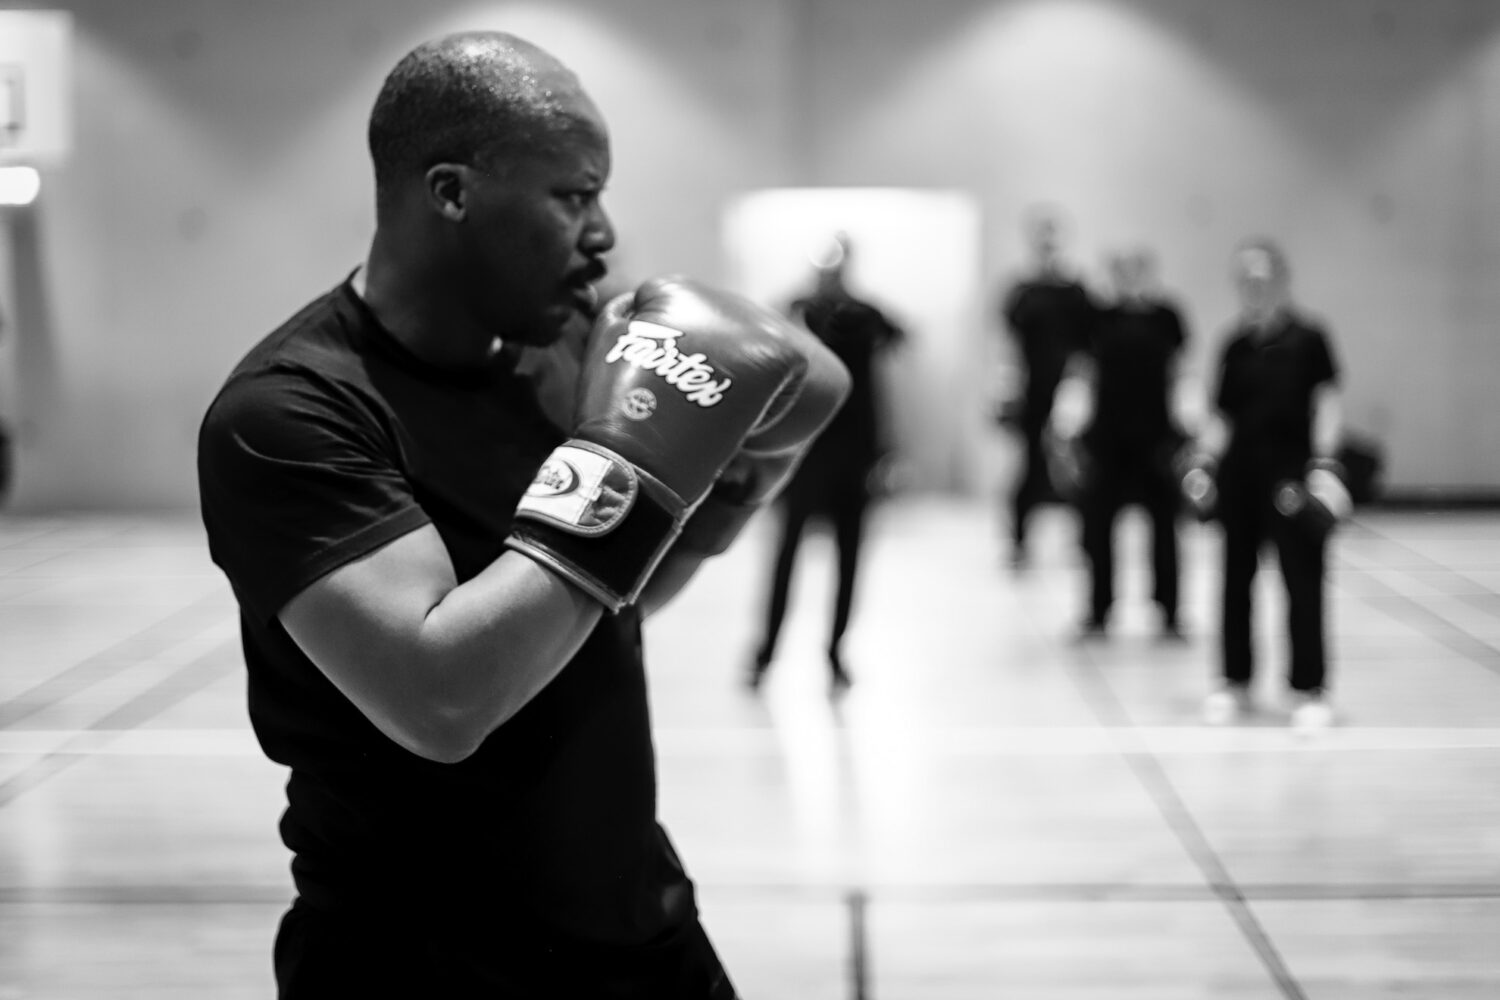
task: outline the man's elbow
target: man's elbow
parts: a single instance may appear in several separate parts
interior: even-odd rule
[[[429,702],[403,719],[389,720],[389,724],[381,727],[389,737],[413,754],[435,763],[456,764],[473,755],[502,720],[497,720],[493,714],[482,714],[469,705],[437,702]]]

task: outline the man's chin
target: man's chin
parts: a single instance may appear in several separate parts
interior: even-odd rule
[[[595,315],[573,307],[568,310],[565,318],[558,328],[558,339],[577,340],[585,339],[592,329],[595,321]]]
[[[535,321],[512,330],[504,339],[508,342],[535,347],[546,347],[565,339],[583,339],[593,327],[594,318],[575,306],[562,305],[550,309]]]

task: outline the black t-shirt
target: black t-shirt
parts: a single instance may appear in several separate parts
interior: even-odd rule
[[[1240,326],[1233,329],[1221,357],[1216,405],[1230,421],[1231,437],[1224,461],[1225,472],[1239,470],[1269,478],[1299,476],[1312,452],[1312,404],[1315,391],[1322,384],[1337,382],[1338,370],[1329,338],[1320,326],[1294,314],[1286,314],[1275,328],[1263,332]]]
[[[1093,321],[1094,306],[1088,293],[1081,284],[1063,277],[1040,277],[1021,281],[1011,288],[1001,309],[1009,328],[1018,341],[1022,358],[1027,369],[1027,410],[1038,412],[1044,420],[1071,354],[1085,347],[1087,333]]]
[[[1089,334],[1088,349],[1096,368],[1095,408],[1089,433],[1094,438],[1148,443],[1158,441],[1172,430],[1170,410],[1170,374],[1173,360],[1186,344],[1186,334],[1177,310],[1164,301],[1150,301],[1137,304],[1115,304],[1100,310]]]
[[[862,488],[865,476],[878,457],[883,447],[876,364],[877,355],[901,337],[901,332],[878,308],[847,293],[818,293],[793,301],[789,311],[838,356],[848,370],[852,381],[849,396],[804,456],[790,489],[835,488],[841,484],[853,484]]]
[[[378,731],[303,654],[281,626],[276,614],[296,593],[334,569],[430,521],[447,548],[461,583],[500,557],[516,503],[562,433],[538,408],[533,380],[501,365],[478,377],[457,379],[425,365],[387,334],[347,282],[316,300],[251,350],[229,377],[205,417],[198,442],[201,505],[212,557],[227,575],[240,604],[251,722],[268,757],[291,768],[282,827],[299,893],[314,906],[390,913],[390,919],[433,932],[449,917],[485,946],[477,961],[524,967],[534,954],[621,953],[695,925],[693,890],[656,819],[655,768],[638,620],[632,612],[604,618],[568,666],[462,763],[438,764],[409,753]]]

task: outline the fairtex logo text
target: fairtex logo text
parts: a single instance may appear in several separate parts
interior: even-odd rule
[[[728,378],[715,380],[713,367],[705,363],[707,355],[700,353],[683,355],[676,346],[676,340],[682,335],[680,331],[646,321],[632,320],[604,358],[606,364],[622,360],[642,370],[656,373],[693,403],[705,408],[714,406],[721,401],[732,380]]]
[[[533,496],[559,496],[572,492],[579,484],[578,472],[569,464],[552,456],[541,466],[527,492]]]

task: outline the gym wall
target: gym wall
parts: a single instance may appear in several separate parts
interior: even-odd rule
[[[1192,369],[1202,377],[1233,306],[1225,262],[1232,243],[1249,232],[1274,234],[1289,249],[1297,295],[1334,330],[1347,374],[1349,422],[1386,445],[1388,487],[1456,492],[1500,489],[1500,411],[1489,383],[1500,370],[1500,282],[1500,6],[1485,0],[927,0],[552,0],[533,3],[84,0],[75,3],[75,141],[69,163],[46,171],[38,203],[0,215],[11,301],[1,301],[17,396],[2,407],[18,421],[16,508],[190,508],[196,501],[192,455],[199,416],[230,366],[253,342],[309,298],[340,280],[364,254],[373,214],[363,123],[384,71],[414,42],[460,27],[503,27],[531,37],[573,63],[613,124],[617,172],[607,199],[621,233],[617,267],[624,278],[677,269],[727,281],[719,228],[724,207],[745,190],[816,185],[966,191],[983,213],[981,270],[999,287],[1020,263],[1019,218],[1031,202],[1057,202],[1074,221],[1074,255],[1092,276],[1104,251],[1131,242],[1153,246],[1194,330]],[[989,315],[975,309],[971,328],[926,332],[957,350],[989,352],[1000,335]],[[930,486],[972,492],[988,485],[956,473]]]

